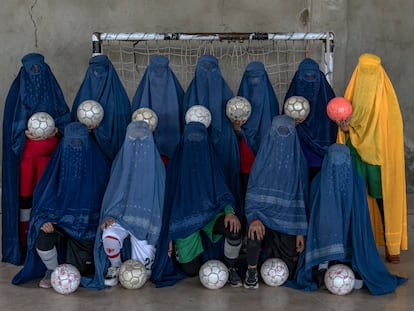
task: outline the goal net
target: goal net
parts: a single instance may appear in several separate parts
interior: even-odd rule
[[[265,67],[280,103],[284,97],[300,62],[306,57],[310,57],[320,64],[320,68],[331,84],[333,71],[334,33],[329,32],[319,33],[176,33],[93,33],[92,42],[93,55],[103,53],[109,57],[117,71],[131,100],[133,96],[149,62],[150,57],[154,55],[163,55],[169,58],[171,68],[176,75],[185,91],[193,78],[196,65],[199,57],[206,54],[214,55],[219,61],[219,65],[224,78],[236,94],[247,64],[253,61],[261,61]]]

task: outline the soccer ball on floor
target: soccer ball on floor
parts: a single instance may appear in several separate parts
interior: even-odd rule
[[[284,113],[294,119],[298,119],[305,120],[308,116],[310,112],[310,107],[309,102],[305,97],[299,96],[291,96],[285,101],[284,106]]]
[[[269,286],[275,287],[276,286],[280,286],[285,283],[289,276],[289,272],[288,268],[286,264],[282,259],[278,258],[268,258],[262,265],[260,271],[261,276],[265,284]]]
[[[185,118],[186,123],[193,122],[199,122],[203,124],[208,128],[211,122],[211,114],[209,110],[205,107],[201,105],[195,105],[191,107],[190,107],[186,113]]]
[[[89,128],[95,128],[99,125],[102,120],[104,116],[104,110],[102,106],[96,101],[92,100],[85,100],[78,106],[77,111],[77,117],[79,121],[80,122],[85,125]]]
[[[219,289],[223,287],[227,282],[229,275],[228,269],[224,263],[218,260],[209,260],[202,265],[199,271],[199,279],[203,286],[209,289]]]
[[[136,110],[135,111],[132,116],[132,121],[145,121],[149,126],[151,131],[154,132],[157,126],[158,122],[158,118],[155,112],[151,109],[146,107],[143,107]]]
[[[346,265],[342,264],[337,264],[328,268],[325,274],[324,281],[327,288],[330,292],[336,295],[345,295],[350,293],[353,289],[355,281],[355,276],[351,268]]]
[[[48,113],[44,112],[37,112],[32,115],[29,119],[27,123],[27,128],[32,136],[36,138],[43,139],[44,139],[50,136],[55,130],[55,122],[54,120]]]
[[[69,294],[74,292],[79,287],[81,276],[79,270],[74,266],[70,264],[61,264],[55,268],[51,275],[51,285],[55,291],[61,294]]]
[[[352,106],[350,102],[346,99],[342,97],[335,97],[329,101],[327,107],[326,107],[329,118],[334,121],[337,122],[348,119],[348,118],[352,113]]]
[[[136,260],[131,259],[124,262],[121,266],[119,272],[119,280],[121,284],[124,288],[131,289],[138,289],[142,287],[146,282],[148,277],[146,269],[144,265],[140,262]]]
[[[228,101],[226,107],[226,114],[229,119],[232,120],[238,121],[238,120],[242,121],[246,121],[250,116],[251,112],[251,105],[249,101],[245,98],[240,96],[235,96]]]

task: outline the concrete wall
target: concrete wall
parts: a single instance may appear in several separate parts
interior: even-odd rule
[[[303,32],[333,31],[336,37],[334,82],[333,86],[337,95],[342,95],[360,54],[364,52],[371,52],[380,56],[398,94],[405,123],[407,182],[409,191],[414,191],[414,136],[413,125],[414,109],[409,91],[414,79],[412,75],[414,62],[409,57],[413,51],[413,26],[411,22],[414,11],[414,2],[401,0],[388,1],[384,0],[372,1],[348,0],[293,0],[289,1],[261,0],[252,1],[246,0],[111,0],[66,1],[60,0],[16,0],[3,2],[0,14],[0,60],[0,102],[4,103],[9,88],[21,65],[21,57],[30,52],[42,53],[53,71],[62,88],[70,107],[85,73],[91,53],[91,36],[94,31],[111,32]],[[3,104],[0,113],[2,119]]]

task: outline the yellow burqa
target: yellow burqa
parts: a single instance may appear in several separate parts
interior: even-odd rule
[[[395,91],[386,73],[381,64],[381,60],[378,56],[371,54],[362,54],[349,82],[344,97],[351,102],[353,110],[349,131],[345,133],[339,129],[338,142],[345,143],[348,136],[364,162],[381,166],[382,189],[384,208],[385,230],[385,242],[390,255],[399,255],[401,250],[408,250],[407,234],[406,189],[403,129],[403,123],[398,101]],[[372,224],[377,245],[384,245],[384,237],[382,225],[376,202],[377,201],[368,195]]]

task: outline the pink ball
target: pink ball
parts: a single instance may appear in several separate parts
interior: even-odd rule
[[[327,109],[327,113],[330,119],[334,121],[338,121],[345,120],[352,114],[352,106],[350,102],[346,99],[342,97],[336,97],[332,99],[328,102]]]

